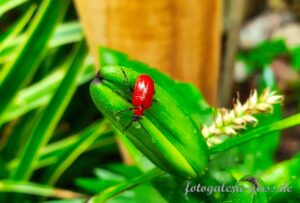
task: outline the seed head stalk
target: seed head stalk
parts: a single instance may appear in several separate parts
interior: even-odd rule
[[[259,121],[252,115],[260,113],[273,113],[273,105],[275,104],[282,103],[283,99],[283,95],[277,95],[275,91],[270,91],[267,87],[259,97],[256,90],[252,91],[247,101],[243,105],[238,98],[233,105],[233,109],[229,110],[224,108],[217,109],[214,116],[214,120],[213,124],[209,126],[203,125],[202,129],[202,133],[207,142],[209,146],[215,145],[220,143],[225,139],[220,136],[227,137],[231,137],[235,136],[242,130],[246,129],[247,124],[251,124],[255,126]]]

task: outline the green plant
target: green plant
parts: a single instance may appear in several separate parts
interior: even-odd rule
[[[129,59],[127,55],[107,48],[99,48],[99,55],[102,65],[98,77],[90,84],[97,72],[88,54],[80,24],[76,21],[67,21],[70,1],[50,1],[1,0],[0,15],[5,19],[7,13],[18,11],[23,14],[1,34],[0,45],[0,202],[54,202],[58,203],[101,202],[216,202],[244,200],[255,202],[269,201],[274,202],[289,198],[299,202],[299,155],[275,165],[274,154],[278,146],[279,131],[300,124],[300,113],[281,119],[281,96],[275,96],[276,82],[272,75],[264,74],[257,92],[251,94],[250,103],[242,104],[237,101],[236,117],[229,117],[235,110],[216,110],[208,105],[199,91],[193,85],[176,81],[141,62]],[[146,73],[154,79],[156,91],[154,105],[146,110],[141,122],[145,129],[133,124],[123,135],[122,130],[131,120],[131,112],[117,116],[113,113],[130,106],[128,88],[122,73],[122,69],[127,73],[131,87],[139,74]],[[220,191],[212,192],[192,192],[194,185],[218,186],[222,184],[238,184],[250,188],[254,184],[244,179],[246,175],[254,176],[260,185],[280,187],[285,183],[294,189],[289,193],[271,192],[263,194],[259,193],[228,193]],[[121,162],[116,140],[124,145],[135,162],[135,166],[129,166]],[[207,142],[206,137],[217,138],[221,136],[226,137],[214,143]],[[214,116],[221,121],[224,117],[224,122],[214,123]],[[103,117],[94,106],[92,99],[103,114]],[[248,125],[248,121],[256,121],[256,126]],[[113,90],[123,90],[119,95]],[[262,92],[268,86],[270,91]],[[207,135],[204,129],[209,129]]]

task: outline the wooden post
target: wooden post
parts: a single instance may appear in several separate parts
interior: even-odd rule
[[[99,65],[97,54],[97,45],[106,46],[127,53],[131,57],[142,61],[172,76],[177,79],[193,83],[200,89],[209,103],[213,105],[217,104],[217,90],[219,67],[220,38],[221,4],[221,0],[174,0],[146,0],[142,1],[138,0],[75,0],[76,6],[87,37],[91,52],[95,57],[96,64]]]

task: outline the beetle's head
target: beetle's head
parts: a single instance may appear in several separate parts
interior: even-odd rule
[[[138,121],[142,118],[140,116],[136,115],[132,115],[133,122],[134,121]]]

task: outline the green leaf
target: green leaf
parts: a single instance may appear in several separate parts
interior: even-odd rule
[[[76,89],[76,82],[83,70],[83,63],[86,52],[85,45],[82,41],[79,46],[77,50],[71,55],[66,66],[69,67],[66,75],[50,102],[45,109],[43,113],[40,117],[32,131],[26,144],[25,148],[21,154],[20,162],[19,164],[13,173],[12,179],[17,180],[24,180],[28,179],[31,175],[33,171],[35,165],[38,159],[39,152],[49,140],[53,132],[63,113],[71,99]]]
[[[28,1],[29,0],[0,0],[0,17],[2,17],[2,15],[16,7]]]
[[[66,138],[55,142],[48,145],[43,149],[42,150],[39,156],[39,159],[35,166],[35,169],[38,169],[57,163],[58,160],[66,150],[67,149],[77,143],[80,138],[81,133],[78,134],[69,136]],[[116,147],[116,141],[114,137],[114,132],[110,131],[107,132],[102,134],[102,136],[98,137],[94,142],[85,152],[106,147],[111,145]],[[15,168],[19,162],[18,159],[15,159],[8,163],[8,167],[10,171],[11,170]],[[106,151],[102,152],[105,153]]]
[[[68,148],[77,143],[80,138],[80,137],[81,132],[79,135],[76,135],[70,136],[62,140],[60,140],[54,143],[50,144],[42,150],[39,160],[35,168],[39,168],[47,166],[56,163],[61,156],[65,151]],[[86,152],[89,151],[105,147],[111,145],[115,145],[116,141],[114,137],[114,132],[108,131],[110,132],[104,133],[99,137],[94,142],[87,150],[86,148]]]
[[[50,49],[71,43],[78,42],[83,39],[83,33],[81,25],[76,21],[72,22],[71,20],[71,22],[67,22],[60,25],[56,28],[54,33],[50,40],[48,46],[46,47]],[[0,64],[5,63],[14,59],[14,56],[18,47],[22,44],[23,44],[26,39],[26,33],[17,37],[13,42],[9,44],[9,46],[2,51],[0,53]]]
[[[54,35],[50,40],[49,44],[49,48],[59,47],[59,46],[75,42],[78,42],[83,39],[84,36],[83,31],[81,25],[78,21],[70,21],[72,22],[67,22],[62,24],[58,26],[54,33]]]
[[[144,171],[148,171],[156,167],[155,166],[147,157],[146,157],[139,151],[133,143],[129,140],[127,136],[120,133],[117,134],[118,138],[126,148],[128,152],[133,159],[136,164],[139,168],[140,170]],[[116,131],[118,131],[117,129]]]
[[[106,201],[108,203],[128,203],[126,202],[137,203],[143,202],[152,203],[158,203],[156,202],[163,203],[167,203],[167,201],[160,195],[158,191],[153,188],[150,184],[142,184],[144,185],[140,185],[130,190],[123,192],[115,197]]]
[[[69,199],[67,200],[58,200],[44,201],[41,203],[84,203],[87,201],[84,199]]]
[[[300,162],[300,155],[299,153],[295,155],[294,156],[294,157],[288,160],[280,162],[274,165],[267,170],[262,173],[260,177],[266,184],[267,185],[273,185],[278,186],[278,187],[283,185],[286,183],[291,182],[291,181],[299,178]]]
[[[115,164],[110,164],[105,167],[112,172],[119,174],[127,178],[133,178],[141,174],[141,171],[134,165],[126,165],[118,163],[113,163]]]
[[[8,105],[7,109],[0,119],[0,124],[7,122],[19,117],[24,114],[32,110],[47,104],[50,100],[61,81],[64,77],[66,73],[65,68],[59,68],[40,81],[35,83],[30,86],[19,91],[13,101]],[[86,62],[84,65],[84,71],[83,75],[80,75],[80,79],[77,81],[77,85],[80,85],[86,82],[91,80],[94,76],[95,70],[90,60],[86,60]]]
[[[12,42],[19,33],[25,26],[28,22],[32,16],[36,8],[36,6],[34,5],[30,7],[25,14],[18,19],[6,32],[1,35],[0,36],[0,52],[6,47],[10,44],[12,43]]]
[[[276,203],[288,202],[287,201],[291,203],[296,203],[300,201],[300,181],[298,177],[287,184],[286,182],[285,184],[278,187],[279,191],[274,193],[274,192],[269,195],[269,202]]]
[[[123,53],[104,47],[99,47],[99,57],[101,62],[101,66],[116,65],[128,67],[141,74],[146,74],[151,75],[155,82],[164,89],[171,95],[177,96],[175,101],[181,109],[183,109],[191,116],[195,123],[195,124],[200,126],[200,123],[206,122],[211,120],[211,109],[198,89],[194,85],[187,83],[177,82],[167,75],[160,72],[156,69],[150,67],[144,63],[134,60],[129,59],[127,55]]]
[[[266,169],[275,163],[274,157],[277,150],[280,139],[280,132],[275,132],[270,135],[260,138],[239,146],[237,152],[238,156],[242,157],[243,162],[243,166],[245,166],[248,174],[255,175]],[[277,84],[276,83],[276,79],[272,70],[269,66],[262,69],[262,74],[260,78],[258,91],[259,93],[264,92],[265,88],[269,88],[270,90],[275,91],[274,90],[278,92]],[[258,125],[254,128],[258,128],[276,121],[282,120],[282,106],[279,104],[274,105],[274,109],[272,115],[265,114],[261,114],[255,116],[258,120]],[[261,143],[269,143],[263,146]],[[228,156],[233,156],[232,153]],[[252,130],[249,127],[248,130]]]
[[[247,50],[247,52],[239,52],[237,57],[245,62],[251,70],[249,70],[249,72],[253,72],[254,70],[258,68],[262,68],[267,65],[268,65],[272,62],[274,58],[280,55],[287,54],[288,50],[284,40],[280,39],[276,39],[276,40],[265,41],[260,44],[256,47],[250,50]]]
[[[260,137],[268,135],[271,133],[286,129],[300,124],[300,113],[294,115],[279,121],[273,122],[272,123],[262,127],[258,128],[256,128],[241,135],[239,135],[233,138],[229,139],[222,143],[214,146],[209,149],[210,154],[218,153],[224,151],[225,151],[233,147],[237,146],[255,139],[262,138]]]
[[[80,178],[76,180],[76,184],[81,188],[93,194],[101,193],[105,190],[109,190],[109,188],[113,188],[128,181],[141,175],[141,172],[134,166],[130,166],[122,164],[110,164],[105,167],[109,170],[100,169],[96,169],[96,173],[99,179],[85,178]],[[105,201],[108,202],[124,202],[128,201],[133,202],[165,202],[165,200],[151,184],[145,184],[144,184],[131,188],[116,195]]]
[[[91,194],[97,194],[106,189],[109,187],[110,187],[119,183],[119,181],[107,180],[101,180],[93,178],[77,178],[75,181],[75,183],[78,187]]]
[[[53,33],[57,23],[61,21],[68,7],[70,0],[62,1],[57,1],[45,0],[40,7],[34,19],[30,25],[26,33],[28,37],[25,42],[18,51],[17,55],[15,60],[5,66],[3,71],[0,76],[0,93],[1,97],[0,104],[0,114],[1,116],[19,89],[23,87],[30,81],[38,67],[39,63],[46,52],[45,48],[47,45],[49,40]]]
[[[118,194],[137,186],[141,184],[143,184],[153,179],[154,178],[164,174],[165,173],[158,169],[154,169],[142,175],[125,182],[123,182],[115,186],[113,186],[105,190],[99,194],[95,196],[94,196],[90,199],[89,199],[88,203],[97,203],[104,202],[112,198]]]
[[[4,160],[2,156],[0,156],[0,177],[1,179],[6,178],[7,178],[8,174],[9,174],[8,171],[5,160]]]
[[[99,178],[97,179],[103,180],[107,180],[120,181],[125,180],[125,177],[121,175],[111,172],[111,171],[99,168],[95,170],[95,175]]]
[[[79,140],[64,151],[58,159],[56,163],[49,168],[45,173],[43,180],[49,184],[52,185],[56,182],[70,165],[95,142],[96,139],[101,136],[107,128],[108,123],[104,121],[105,122],[99,123],[101,124],[96,124],[97,127],[95,131],[95,126],[91,126],[84,131],[81,135]]]
[[[294,68],[292,69],[299,70],[300,68],[300,46],[296,46],[298,47],[295,47],[290,50],[291,58],[291,66]]]
[[[157,84],[155,84],[156,93],[154,97],[158,100],[150,108],[146,110],[144,115],[140,122],[144,128],[133,128],[133,126],[126,131],[126,135],[136,147],[154,163],[158,166],[170,172],[183,176],[199,176],[206,165],[207,159],[206,149],[207,147],[198,127],[194,123],[190,117],[177,105],[175,95],[170,95],[167,90],[163,89]],[[90,87],[91,96],[94,102],[101,112],[121,131],[125,128],[132,119],[124,113],[125,116],[115,116],[114,112],[128,108],[130,104],[125,100],[130,96],[126,91],[129,87],[124,81],[124,76],[122,70],[126,72],[130,86],[134,85],[135,81],[139,74],[128,68],[116,66],[108,66],[100,68],[100,73],[105,79],[103,82],[96,78]],[[123,98],[113,91],[118,89],[124,92]]]
[[[180,105],[184,105],[184,107],[187,111],[188,113],[193,119],[196,125],[199,125],[203,123],[207,124],[212,122],[212,109],[206,102],[203,96],[199,90],[192,84],[186,83],[182,83],[178,82],[175,86],[179,93],[178,94],[178,99],[182,100]]]
[[[92,194],[97,194],[111,186],[116,185],[121,182],[127,180],[127,178],[133,178],[141,174],[141,172],[134,166],[130,166],[122,164],[110,164],[104,167],[108,169],[97,168],[94,172],[97,177],[97,179],[87,178],[82,178],[76,179],[76,185]]]
[[[0,183],[0,193],[3,192],[9,192],[25,194],[42,196],[46,197],[67,198],[81,198],[86,196],[84,195],[67,190],[55,188],[45,185],[38,184],[29,182],[14,181],[8,180],[1,180]]]

